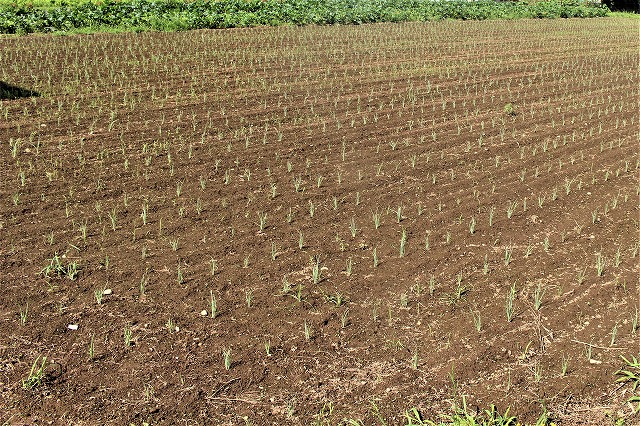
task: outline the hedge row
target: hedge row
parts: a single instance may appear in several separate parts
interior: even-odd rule
[[[191,1],[175,0],[105,0],[105,1],[65,4],[43,8],[31,7],[23,5],[5,6],[0,9],[0,32],[24,34],[34,32],[70,31],[81,28],[115,27],[129,29],[176,30],[284,25],[329,24],[358,24],[376,22],[422,21],[449,19],[467,19],[471,20],[494,19],[594,17],[606,16],[608,8],[599,4],[581,1],[540,1],[535,3],[455,0],[436,1],[426,0],[246,0],[195,0]]]

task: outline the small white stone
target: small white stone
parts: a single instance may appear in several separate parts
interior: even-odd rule
[[[200,313],[201,316],[207,316],[208,314],[207,310],[202,310]]]
[[[103,291],[103,295],[110,295],[112,294],[112,290],[110,289],[106,289],[104,290]]]
[[[68,324],[67,328],[70,330],[74,330],[72,331],[78,330],[78,327],[80,327],[76,324]]]
[[[589,359],[589,362],[592,364],[602,364],[602,361],[597,360],[593,359]]]
[[[175,326],[175,332],[179,332],[180,330],[179,326]]]

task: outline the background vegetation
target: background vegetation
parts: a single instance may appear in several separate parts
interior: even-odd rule
[[[357,24],[379,22],[423,21],[449,19],[477,20],[490,19],[543,18],[598,17],[607,15],[609,8],[596,3],[580,1],[546,1],[530,3],[518,2],[498,2],[485,0],[470,2],[457,0],[440,2],[420,0],[301,0],[279,1],[245,0],[223,0],[219,1],[199,0],[192,1],[174,0],[155,1],[151,0],[59,1],[38,0],[34,2],[0,0],[0,33],[20,33],[70,31],[85,28],[99,29],[146,30],[186,30],[191,29],[245,27],[268,25],[345,24]]]

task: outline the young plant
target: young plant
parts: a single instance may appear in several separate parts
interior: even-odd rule
[[[374,225],[375,229],[378,229],[380,225],[381,217],[382,214],[376,210],[376,212],[372,213]]]
[[[603,275],[605,267],[605,260],[601,253],[597,253],[596,256],[596,263],[595,265],[598,278],[599,277]]]
[[[542,305],[542,299],[546,290],[542,288],[542,286],[540,282],[538,282],[537,286],[534,292],[534,306],[535,310],[540,310],[540,309]]]
[[[25,306],[20,308],[19,317],[20,315],[20,323],[23,327],[26,323],[28,315],[28,310],[29,308],[28,301]]]
[[[615,381],[622,383],[629,383],[631,387],[631,392],[635,393],[626,401],[630,404],[635,404],[634,413],[640,412],[640,392],[637,391],[640,390],[640,361],[635,356],[631,356],[629,360],[623,356],[620,357],[624,360],[626,366],[618,370],[615,374],[621,376]]]
[[[355,238],[357,232],[357,228],[355,222],[355,218],[352,217],[350,223],[350,231],[353,238]]]
[[[24,379],[22,379],[22,385],[23,389],[28,390],[33,389],[41,384],[45,376],[45,370],[47,357],[43,356],[40,364],[38,367],[38,363],[40,360],[40,356],[38,356],[32,365],[29,375]]]
[[[131,346],[132,342],[132,331],[129,325],[127,324],[124,329],[123,333],[124,343],[127,348]]]
[[[348,317],[349,309],[350,308],[346,308],[342,313],[340,316],[341,324],[341,328],[346,328],[349,323]]]
[[[97,304],[101,306],[102,302],[104,294],[104,290],[102,289],[96,289],[94,292],[94,294]]]
[[[252,306],[253,298],[253,290],[251,289],[246,289],[244,290],[246,305],[247,303],[247,307],[251,307]]]
[[[568,367],[569,359],[564,354],[562,357],[562,368],[561,366],[562,372],[561,370],[562,377],[564,377],[566,376],[568,371]]]
[[[586,273],[587,268],[586,266],[583,270],[579,271],[578,270],[577,281],[580,286],[584,281]]]
[[[321,274],[321,269],[319,259],[316,257],[312,267],[312,280],[313,284],[318,284],[321,280],[322,279]]]
[[[304,332],[305,340],[309,341],[310,340],[311,340],[312,335],[312,331],[311,326],[306,322],[308,321],[304,320]]]
[[[266,227],[266,225],[267,213],[260,211],[262,212],[258,212],[259,226],[259,232],[263,232]]]
[[[352,273],[352,257],[349,257],[346,261],[345,272],[348,278],[349,277],[350,277]]]
[[[507,321],[510,322],[513,320],[514,316],[514,303],[516,292],[516,287],[515,283],[513,283],[507,295],[506,300],[505,308]]]
[[[222,352],[224,365],[226,370],[230,370],[232,363],[232,359],[231,357],[232,353],[232,349],[230,348],[224,348]]]
[[[511,263],[512,257],[512,252],[513,248],[509,246],[507,246],[506,248],[505,246],[504,262],[505,266],[507,266]]]
[[[217,262],[214,258],[210,258],[209,265],[210,263],[210,273],[212,277],[216,275],[215,274],[217,270]]]
[[[404,257],[405,253],[405,249],[407,240],[407,234],[405,229],[403,229],[402,232],[400,243],[399,255],[400,257]]]

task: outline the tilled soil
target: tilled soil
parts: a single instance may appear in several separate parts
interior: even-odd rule
[[[349,419],[367,424],[404,424],[405,411],[415,408],[425,418],[437,420],[457,407],[474,414],[494,406],[531,423],[545,410],[558,425],[601,424],[623,417],[632,425],[631,384],[615,382],[624,357],[638,356],[639,142],[637,20],[610,19],[382,24],[342,27],[289,27],[165,33],[0,37],[0,79],[41,96],[0,100],[0,289],[0,419],[8,424],[341,424]]]

